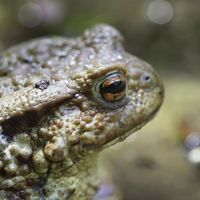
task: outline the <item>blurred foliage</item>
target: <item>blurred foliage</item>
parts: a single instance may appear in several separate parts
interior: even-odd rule
[[[55,34],[71,36],[75,36],[79,35],[88,27],[96,23],[107,23],[113,25],[122,32],[126,40],[126,47],[129,52],[146,60],[152,64],[157,68],[161,68],[162,72],[166,72],[170,71],[175,72],[191,73],[198,72],[200,59],[199,55],[200,49],[200,42],[199,38],[200,32],[199,22],[200,16],[199,8],[200,4],[200,0],[193,0],[192,2],[188,0],[168,0],[173,10],[173,16],[170,21],[162,25],[154,23],[150,20],[147,14],[149,6],[153,0],[93,0],[56,0],[0,0],[0,39],[1,43],[0,47],[6,48],[20,42],[28,39],[51,34]],[[33,3],[41,7],[43,14],[43,18],[40,24],[34,27],[27,27],[20,23],[18,16],[21,7],[28,3]]]

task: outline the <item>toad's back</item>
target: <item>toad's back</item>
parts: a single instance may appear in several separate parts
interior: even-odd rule
[[[132,133],[139,129],[153,117],[162,103],[163,93],[162,85],[158,76],[149,64],[125,52],[122,44],[124,40],[117,30],[107,25],[98,25],[84,32],[82,37],[71,39],[60,37],[49,37],[31,41],[12,48],[3,53],[0,62],[0,125],[1,129],[0,146],[0,195],[2,199],[81,199],[90,200],[98,190],[100,183],[97,168],[97,153],[107,147],[123,140]]]

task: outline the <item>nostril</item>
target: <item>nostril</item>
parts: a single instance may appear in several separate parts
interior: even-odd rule
[[[149,82],[151,80],[151,76],[148,74],[142,74],[141,77],[142,80],[146,82]]]

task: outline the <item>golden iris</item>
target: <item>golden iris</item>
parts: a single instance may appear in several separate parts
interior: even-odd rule
[[[103,98],[108,101],[117,101],[121,99],[122,99],[125,94],[126,90],[126,82],[124,76],[120,75],[122,74],[119,74],[111,76],[104,80],[100,86],[100,91]]]

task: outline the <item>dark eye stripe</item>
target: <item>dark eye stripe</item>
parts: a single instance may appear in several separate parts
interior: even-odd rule
[[[119,100],[125,95],[126,87],[126,82],[123,76],[118,74],[118,75],[113,76],[109,77],[105,80],[104,81],[100,86],[100,88],[101,94],[104,99],[108,101],[114,101]]]

